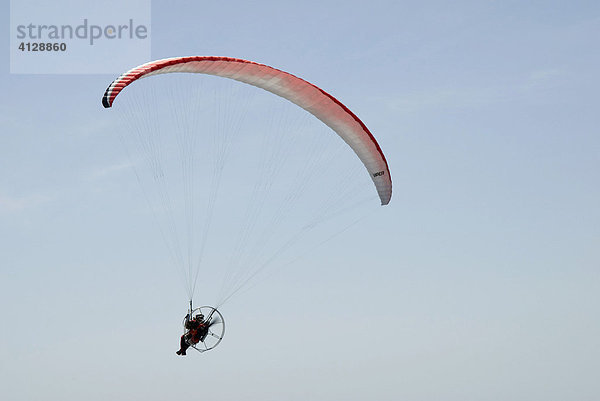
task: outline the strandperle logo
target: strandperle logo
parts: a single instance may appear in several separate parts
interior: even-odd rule
[[[40,41],[55,40],[78,39],[87,40],[89,45],[93,45],[95,41],[101,40],[136,39],[146,39],[148,36],[148,27],[143,24],[136,24],[133,19],[129,19],[126,24],[109,24],[103,25],[89,24],[87,17],[78,25],[43,25],[31,23],[27,25],[16,25],[17,39],[23,40],[31,40]]]
[[[118,74],[134,65],[138,65],[151,59],[151,40],[152,36],[151,13],[151,0],[95,0],[52,0],[51,2],[39,0],[10,0],[10,73],[27,74],[92,74],[105,73]]]

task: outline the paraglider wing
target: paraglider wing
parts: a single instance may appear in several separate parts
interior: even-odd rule
[[[109,85],[103,97],[102,104],[107,108],[111,107],[118,94],[127,86],[138,79],[155,75],[169,73],[200,73],[228,78],[256,86],[286,99],[308,111],[332,129],[352,148],[369,172],[377,190],[382,205],[388,204],[392,194],[392,182],[386,159],[379,145],[369,130],[360,119],[338,100],[313,84],[286,72],[261,64],[245,60],[225,57],[212,57],[194,56],[164,59],[146,63],[123,74]]]

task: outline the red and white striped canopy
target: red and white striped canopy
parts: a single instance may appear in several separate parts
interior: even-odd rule
[[[213,57],[194,56],[163,59],[150,62],[129,70],[110,84],[103,97],[102,104],[107,108],[111,107],[115,99],[124,88],[136,80],[158,74],[173,73],[199,73],[223,77],[246,83],[263,89],[286,99],[308,111],[338,134],[353,150],[365,166],[371,176],[383,205],[389,204],[392,193],[392,185],[390,173],[384,154],[374,137],[362,121],[337,99],[318,87],[289,73],[261,64],[245,60],[225,57]]]

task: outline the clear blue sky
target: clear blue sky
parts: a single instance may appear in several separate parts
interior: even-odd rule
[[[214,352],[179,359],[174,354],[186,305],[176,274],[163,264],[162,243],[152,224],[135,211],[144,201],[130,170],[107,176],[98,173],[117,163],[118,141],[104,134],[111,124],[99,99],[114,75],[10,75],[8,39],[1,46],[3,57],[0,146],[0,298],[4,310],[0,333],[0,391],[6,400],[208,399],[237,400],[595,400],[600,392],[597,375],[600,368],[600,137],[598,130],[600,50],[600,5],[593,1],[489,1],[427,2],[269,1],[195,2],[171,1],[152,4],[152,59],[184,55],[222,55],[258,61],[296,74],[331,92],[365,121],[386,153],[394,182],[394,199],[299,268],[282,270],[225,307],[229,333]],[[9,3],[4,1],[2,25],[9,27]]]

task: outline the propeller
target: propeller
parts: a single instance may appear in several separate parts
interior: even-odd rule
[[[209,321],[208,326],[209,327],[210,327],[216,324],[222,323],[221,317],[217,315]]]

